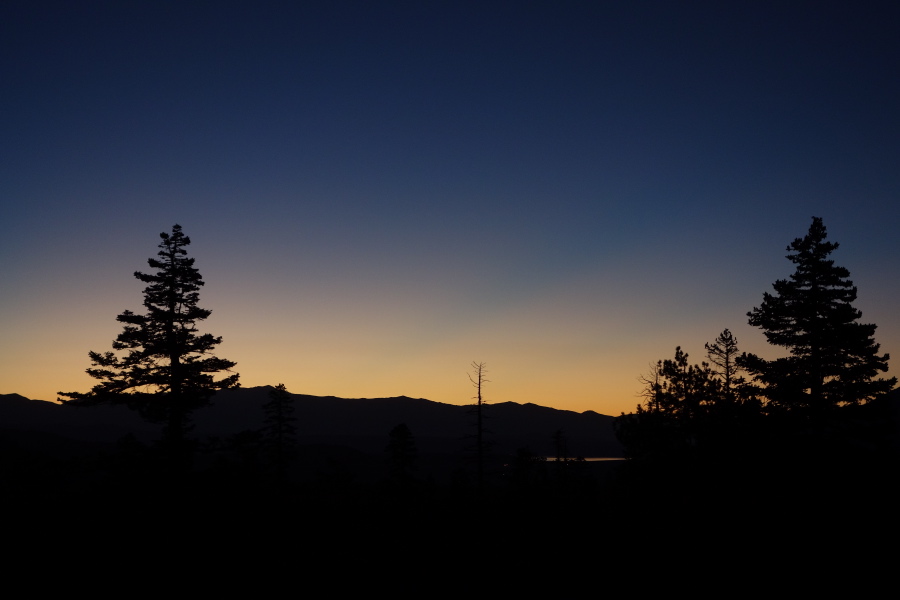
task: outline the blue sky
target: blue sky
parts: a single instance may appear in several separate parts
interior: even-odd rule
[[[142,284],[131,276],[155,253],[159,233],[181,223],[206,284],[200,302],[214,313],[202,329],[225,338],[218,354],[237,362],[244,386],[285,383],[292,392],[357,397],[406,395],[462,404],[472,396],[466,372],[472,360],[487,362],[492,382],[487,398],[614,414],[634,408],[641,372],[681,344],[695,360],[724,327],[735,332],[742,348],[771,357],[761,332],[746,325],[746,314],[775,280],[791,274],[784,248],[820,215],[839,248],[833,258],[852,272],[865,322],[875,322],[883,351],[900,353],[897,225],[900,221],[900,73],[899,10],[893,3],[541,2],[323,3],[241,2],[11,2],[0,7],[1,249],[5,273],[0,295],[0,391],[53,400],[56,392],[89,389],[87,350],[106,350],[119,330],[115,314],[140,308]]]

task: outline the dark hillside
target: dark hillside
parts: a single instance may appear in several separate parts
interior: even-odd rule
[[[298,439],[299,444],[343,445],[365,453],[382,454],[390,429],[405,421],[413,434],[420,452],[459,453],[464,451],[474,427],[468,407],[406,397],[354,399],[293,394]],[[487,425],[496,453],[513,453],[519,448],[527,447],[536,455],[554,455],[552,436],[557,430],[563,430],[570,456],[621,456],[621,449],[613,434],[611,417],[592,412],[578,413],[533,405],[508,402],[487,406]],[[0,395],[0,429],[50,434],[78,442],[110,444],[130,433],[145,444],[159,436],[160,427],[145,421],[132,411],[118,406],[75,408],[44,401],[27,399],[17,394]],[[193,413],[194,437],[202,440],[213,436],[223,438],[243,431],[260,429],[264,421],[263,403],[267,402],[269,387],[221,390],[210,405]]]
[[[412,432],[421,452],[459,452],[468,445],[467,438],[473,431],[473,419],[467,407],[405,397],[369,399],[353,399],[295,394],[294,398],[298,440],[302,443],[326,443],[347,445],[366,452],[381,453],[387,440],[387,434],[397,424],[405,422]],[[520,447],[529,447],[534,454],[553,455],[552,435],[561,428],[567,439],[572,456],[621,456],[621,449],[612,431],[613,418],[592,412],[578,413],[527,404],[507,403],[486,406],[487,427],[497,453],[512,453]],[[226,435],[230,431],[261,427],[264,416],[260,406],[266,401],[269,388],[223,390],[217,394],[212,405],[196,412],[197,435]]]

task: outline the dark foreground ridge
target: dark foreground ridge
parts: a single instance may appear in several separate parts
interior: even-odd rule
[[[476,486],[467,435],[472,429],[466,408],[411,398],[349,399],[292,395],[297,440],[284,478],[272,470],[272,455],[260,431],[266,421],[261,407],[273,388],[224,390],[194,415],[192,464],[189,473],[168,473],[156,445],[159,429],[123,406],[67,407],[11,394],[0,396],[0,481],[4,514],[35,528],[34,539],[63,532],[72,539],[115,539],[124,546],[164,535],[189,535],[192,542],[241,554],[255,547],[234,544],[271,544],[280,540],[321,548],[318,560],[352,550],[378,559],[384,544],[403,542],[407,558],[423,549],[447,557],[461,540],[481,539],[498,554],[538,556],[560,544],[580,553],[589,541],[591,557],[628,558],[646,551],[648,544],[748,552],[763,543],[772,557],[779,553],[772,540],[789,540],[791,551],[869,543],[896,533],[897,427],[898,392],[891,393],[887,421],[893,446],[855,449],[850,455],[817,455],[806,450],[778,456],[763,438],[733,457],[639,461],[580,462],[578,453],[615,455],[610,416],[511,403],[491,405],[492,454],[485,487]],[[559,449],[568,460],[546,461]]]
[[[472,428],[468,407],[406,397],[356,399],[290,394],[294,410],[297,443],[343,446],[362,453],[383,454],[389,430],[404,421],[415,437],[419,451],[456,454],[464,447]],[[579,413],[536,405],[506,402],[490,405],[488,426],[496,453],[504,454],[526,447],[537,456],[555,456],[554,434],[561,429],[566,438],[568,457],[621,457],[624,453],[612,430],[613,417],[590,411]],[[143,443],[151,443],[160,435],[159,426],[142,418],[124,406],[107,405],[77,408],[39,400],[30,400],[17,394],[0,395],[0,429],[5,437],[27,438],[31,433],[57,436],[76,446],[80,444],[86,447],[113,443],[130,434]],[[214,396],[211,404],[194,411],[192,436],[196,439],[221,438],[262,428],[265,416],[262,408],[272,387],[224,389]]]
[[[283,478],[288,485],[318,486],[327,481],[373,486],[390,482],[392,466],[387,451],[391,431],[402,423],[408,429],[415,455],[411,481],[437,486],[468,485],[471,474],[472,416],[469,408],[407,397],[356,399],[289,394],[292,411],[291,455]],[[9,394],[0,396],[0,442],[6,455],[29,456],[27,461],[45,466],[30,470],[28,480],[43,480],[48,486],[71,485],[81,488],[80,479],[98,487],[123,475],[138,483],[143,469],[150,478],[155,449],[160,437],[160,427],[122,405],[74,407]],[[578,462],[582,471],[609,472],[613,465],[577,460],[587,457],[623,457],[623,450],[612,429],[613,418],[590,411],[578,413],[535,405],[507,402],[488,406],[487,425],[491,473],[496,483],[527,467],[530,476],[537,477],[537,466],[546,471],[546,457],[560,458],[562,464]],[[274,388],[266,387],[220,390],[209,405],[194,411],[190,434],[193,452],[191,477],[197,481],[205,478],[242,483],[243,488],[271,484],[268,462],[270,458],[263,435],[266,424],[265,404]],[[20,459],[9,459],[4,480],[12,485],[21,476]],[[12,494],[30,494],[42,486],[26,484]],[[51,465],[67,475],[61,478],[42,472]]]

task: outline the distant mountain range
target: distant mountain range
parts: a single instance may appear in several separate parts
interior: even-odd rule
[[[462,453],[473,444],[474,418],[469,407],[406,397],[359,399],[292,394],[295,410],[297,440],[300,445],[342,446],[368,454],[383,454],[391,428],[406,422],[421,453]],[[130,433],[145,443],[159,438],[161,426],[143,420],[138,414],[121,406],[76,408],[39,400],[31,400],[17,394],[0,395],[0,437],[57,454],[70,455],[113,443]],[[487,436],[495,454],[514,454],[518,448],[527,448],[536,455],[555,456],[557,449],[554,439],[555,432],[562,431],[566,457],[621,457],[624,451],[612,432],[613,417],[590,411],[579,413],[530,404],[504,402],[485,406]],[[262,406],[269,398],[270,386],[220,391],[211,404],[193,413],[194,437],[202,440],[214,437],[225,438],[233,434],[262,427],[265,417]]]

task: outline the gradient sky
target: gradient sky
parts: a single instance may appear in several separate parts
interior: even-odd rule
[[[895,357],[889,375],[900,375],[900,4],[893,2],[223,2],[52,2],[7,0],[0,4],[0,265],[0,392],[53,401],[58,391],[88,391],[88,350],[106,351],[122,327],[114,318],[125,309],[141,310],[143,284],[132,276],[156,253],[160,234],[179,222],[194,243],[188,248],[206,282],[199,305],[214,312],[200,330],[224,337],[217,355],[236,361],[243,386],[285,384],[291,392],[350,397],[412,396],[461,405],[471,401],[470,362],[484,361],[489,371],[485,398],[612,414],[633,410],[648,366],[682,346],[696,363],[705,357],[703,345],[729,327],[743,349],[771,358],[779,354],[746,319],[774,282],[794,271],[784,249],[820,215],[839,249],[833,255],[858,287],[863,321],[877,323],[876,340]]]

